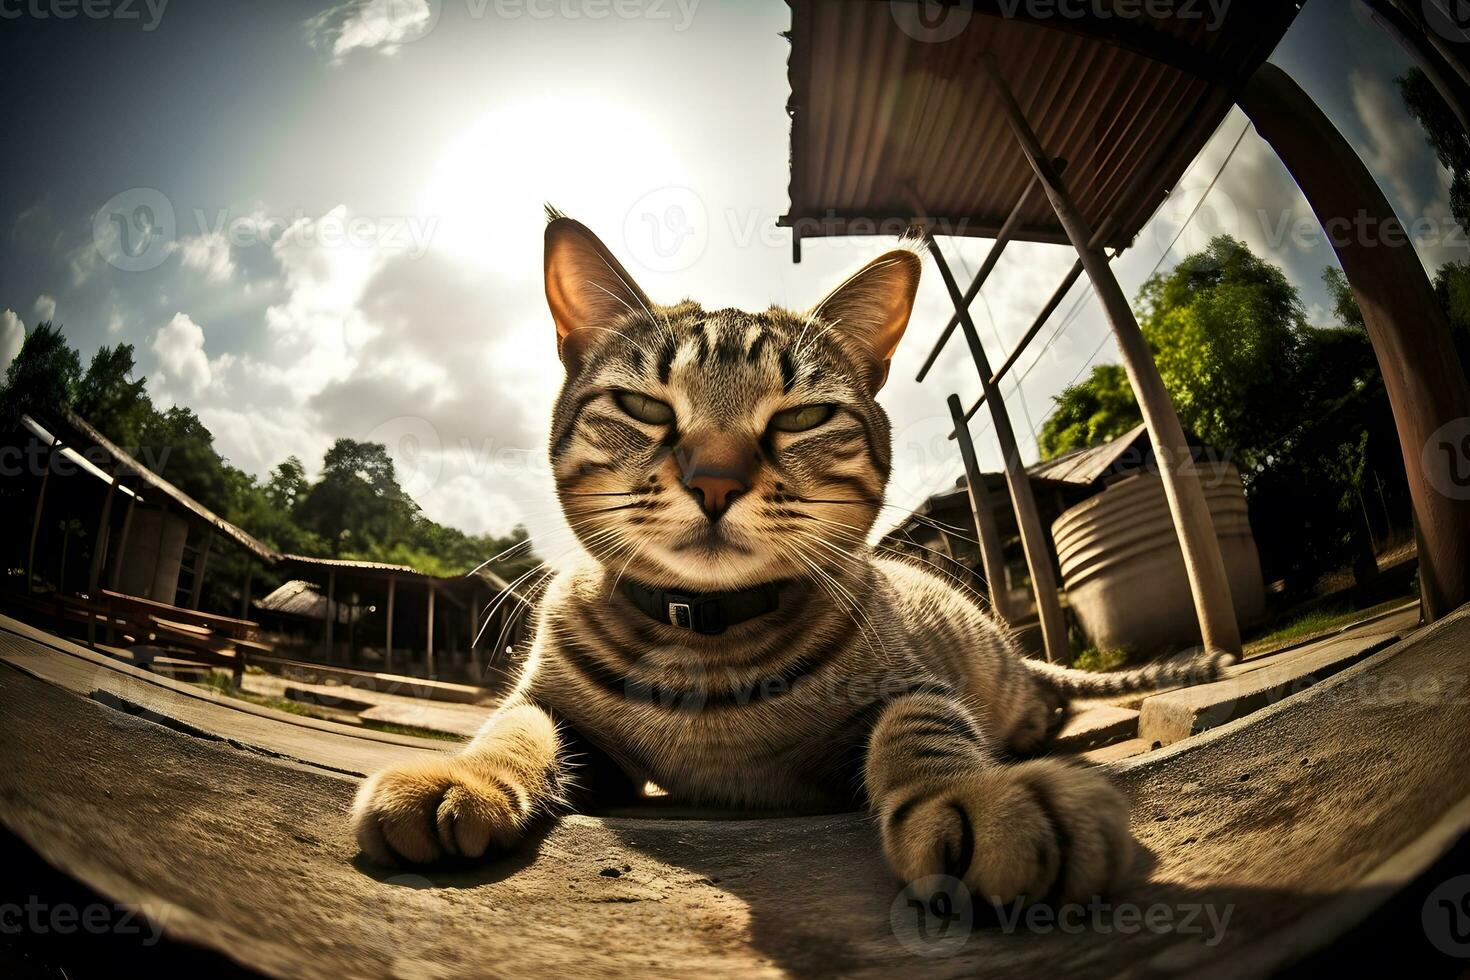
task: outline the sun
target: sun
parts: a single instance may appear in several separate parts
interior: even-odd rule
[[[543,205],[549,202],[593,227],[620,228],[630,205],[652,190],[684,181],[677,148],[650,117],[623,104],[584,91],[508,101],[491,109],[447,142],[440,154],[420,200],[420,212],[437,220],[432,247],[462,263],[517,281],[533,270],[539,275]]]

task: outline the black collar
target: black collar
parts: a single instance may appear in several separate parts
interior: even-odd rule
[[[619,588],[635,607],[654,620],[705,635],[718,635],[731,627],[776,610],[779,605],[780,583],[770,583],[744,590],[707,593],[697,593],[680,590],[651,588],[625,579]]]

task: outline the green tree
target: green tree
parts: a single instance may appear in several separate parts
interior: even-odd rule
[[[1454,113],[1422,70],[1416,67],[1396,79],[1403,102],[1425,132],[1426,140],[1440,162],[1452,175],[1450,194],[1451,211],[1462,227],[1470,231],[1470,134],[1466,133]]]
[[[392,460],[383,444],[340,438],[325,453],[321,480],[309,490],[299,509],[299,516],[306,527],[321,537],[334,555],[368,552],[390,542],[411,542],[418,507],[397,484]]]
[[[135,368],[132,344],[121,344],[111,347],[102,347],[94,354],[86,373],[77,386],[73,409],[114,442],[131,450],[141,445],[144,434],[156,412],[146,390],[146,378],[132,378]]]
[[[1070,451],[1104,443],[1123,434],[1141,421],[1141,415],[1124,368],[1115,364],[1096,365],[1086,380],[1067,388],[1054,399],[1055,406],[1051,415],[1045,419],[1038,437],[1042,458],[1049,459]]]
[[[8,367],[0,397],[0,416],[8,427],[14,427],[23,413],[44,412],[69,405],[81,374],[80,358],[67,343],[60,328],[47,321],[37,325],[25,339],[15,359]]]

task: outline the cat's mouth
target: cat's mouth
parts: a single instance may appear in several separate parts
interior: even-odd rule
[[[734,537],[721,522],[711,522],[703,525],[674,543],[669,550],[677,553],[732,554],[748,555],[752,550]]]

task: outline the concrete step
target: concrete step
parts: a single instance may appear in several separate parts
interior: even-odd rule
[[[394,703],[376,705],[359,712],[360,721],[407,726],[418,729],[465,737],[473,737],[491,712],[487,711],[474,715],[461,711],[448,710],[432,703]]]
[[[1096,703],[1083,706],[1069,718],[1055,739],[1053,744],[1056,751],[1081,753],[1135,737],[1138,729],[1139,711],[1104,703]]]
[[[1333,675],[1399,640],[1400,634],[1372,632],[1328,640],[1275,657],[1249,661],[1232,668],[1219,682],[1169,691],[1144,699],[1138,722],[1138,737],[1151,747],[1167,745],[1272,705]]]

